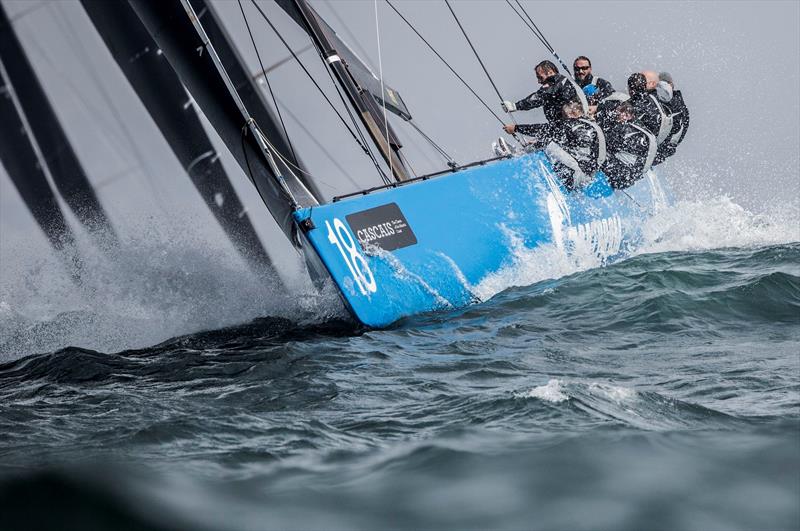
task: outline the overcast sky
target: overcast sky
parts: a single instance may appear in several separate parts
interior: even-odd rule
[[[797,204],[800,187],[800,78],[800,3],[791,1],[723,2],[525,2],[526,8],[564,60],[570,65],[575,55],[589,55],[596,73],[622,89],[629,73],[643,69],[670,70],[692,113],[691,128],[677,155],[660,170],[684,198],[697,194],[727,194],[748,208],[759,210],[772,203]],[[146,230],[148,225],[189,225],[200,240],[224,246],[224,238],[99,38],[77,1],[1,0],[12,17],[17,16],[16,29],[103,202],[121,233]],[[382,1],[377,2],[384,78],[401,93],[418,124],[461,163],[488,157],[492,140],[500,135],[500,124],[466,91]],[[377,183],[375,171],[297,66],[290,62],[271,73],[271,81],[284,110],[289,132],[301,157],[329,196]],[[532,66],[549,55],[503,0],[452,2],[505,99],[518,100],[537,88]],[[396,5],[471,84],[499,114],[499,101],[442,1],[395,0]],[[312,1],[325,18],[377,72],[379,63],[374,1]],[[0,167],[0,260],[8,262],[20,242],[49,250],[6,175]],[[224,160],[254,221],[265,240],[276,240],[271,219],[231,157]],[[418,173],[440,170],[444,164],[407,126],[395,120],[409,159]],[[235,0],[214,2],[254,73],[259,68]],[[264,62],[272,63],[288,55],[248,2],[244,4]],[[296,50],[309,42],[273,3],[260,1]],[[306,51],[301,57],[327,90],[331,88],[317,55]],[[544,120],[538,111],[516,114],[519,122]],[[289,265],[293,259],[281,241],[276,243],[280,259]]]

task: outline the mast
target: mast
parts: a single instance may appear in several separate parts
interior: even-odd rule
[[[376,97],[359,81],[350,68],[350,62],[356,69],[360,62],[336,35],[306,0],[276,0],[277,4],[308,33],[327,65],[331,69],[372,139],[379,149],[384,159],[391,169],[396,180],[403,181],[409,178],[408,171],[399,156],[399,150],[402,146],[384,117]],[[389,108],[388,102],[391,98],[381,93],[383,104]]]
[[[68,270],[73,277],[78,278],[80,273],[80,262],[74,246],[75,240],[72,230],[66,220],[56,197],[47,180],[44,167],[32,137],[29,133],[25,118],[21,111],[15,91],[9,80],[2,60],[0,60],[0,161],[29,211],[51,245],[67,263]]]
[[[239,253],[257,270],[274,270],[271,261],[230,181],[217,153],[205,132],[197,112],[180,80],[128,2],[110,2],[106,0],[81,0],[83,7],[120,68],[168,143],[206,204]]]
[[[117,237],[109,220],[53,109],[15,32],[4,8],[0,5],[0,59],[3,63],[8,81],[14,87],[20,110],[26,121],[27,133],[33,136],[40,151],[40,155],[50,174],[57,189],[76,217],[89,232],[98,239],[101,247],[118,244]]]
[[[129,0],[130,4],[189,91],[236,160],[254,184],[263,201],[285,235],[298,249],[300,245],[292,215],[301,205],[286,184],[286,176],[293,175],[294,170],[280,158],[281,154],[272,147],[271,140],[262,134],[258,124],[249,113],[235,89],[188,0],[165,2],[149,0]],[[309,195],[305,204],[317,204]]]

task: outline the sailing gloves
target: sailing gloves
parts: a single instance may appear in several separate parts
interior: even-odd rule
[[[501,104],[502,107],[504,112],[508,113],[516,111],[517,109],[516,105],[512,102],[507,100],[503,100]]]

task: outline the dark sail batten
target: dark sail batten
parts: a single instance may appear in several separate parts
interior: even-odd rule
[[[105,0],[81,0],[83,7],[115,60],[182,165],[207,206],[240,254],[255,268],[274,273],[272,263],[247,214],[210,140],[204,130],[197,112],[180,80],[130,5],[125,2],[109,2]]]
[[[33,135],[40,150],[40,154],[59,193],[78,219],[90,233],[98,237],[102,247],[117,244],[117,238],[112,226],[72,146],[69,141],[41,84],[15,32],[4,8],[0,5],[0,55],[10,82],[15,87],[18,100],[29,127],[29,134]]]
[[[36,223],[40,228],[50,244],[66,262],[70,274],[76,278],[80,276],[80,262],[75,245],[75,238],[71,228],[67,222],[54,192],[49,183],[34,139],[29,133],[28,125],[20,106],[14,89],[9,80],[2,60],[0,60],[0,160],[10,179]]]
[[[149,0],[130,0],[130,4],[174,69],[238,163],[253,182],[263,201],[281,229],[294,245],[299,245],[292,216],[296,203],[281,176],[268,146],[257,132],[257,125],[244,106],[240,97],[225,74],[224,68],[202,29],[190,4],[184,0],[180,2],[165,2]]]

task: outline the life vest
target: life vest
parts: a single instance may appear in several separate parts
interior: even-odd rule
[[[657,136],[656,135],[657,144],[660,144],[664,142],[670,134],[673,124],[672,114],[668,114],[665,110],[662,104],[654,94],[649,94],[649,96],[655,103],[661,117],[659,130]]]
[[[607,151],[605,137],[600,126],[595,122],[581,117],[580,121],[592,127],[595,131],[597,135],[598,141],[598,167],[603,165],[607,158]]]
[[[545,148],[546,155],[554,162],[558,162],[572,170],[573,187],[580,187],[589,182],[590,178],[584,174],[575,158],[555,142],[550,142]]]
[[[583,111],[583,115],[588,115],[589,109],[588,101],[585,94],[580,86],[569,76],[564,76],[564,80],[562,80],[562,83],[566,82],[570,82],[574,88],[580,102]]]
[[[657,152],[657,144],[656,137],[646,129],[634,123],[630,122],[628,124],[641,132],[647,136],[649,143],[648,152],[644,167],[643,166],[642,174],[646,173],[651,167]]]

